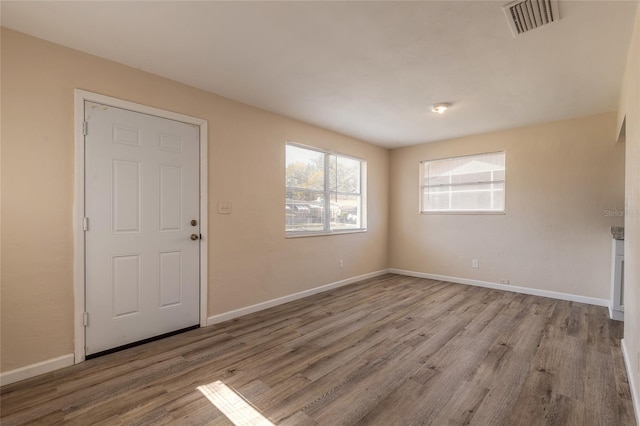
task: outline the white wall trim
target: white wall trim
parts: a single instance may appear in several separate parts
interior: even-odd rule
[[[74,354],[67,354],[62,356],[29,365],[16,369],[0,373],[0,386],[4,386],[13,383],[53,371],[70,366],[74,364]]]
[[[619,311],[614,309],[610,306],[608,307],[609,313],[609,315],[610,319],[618,321],[624,321],[624,312]]]
[[[621,339],[621,347],[626,369],[628,381],[630,387],[633,405],[635,414],[636,424],[640,426],[640,395],[636,391],[637,387],[640,383],[636,383],[636,378],[633,374],[631,367],[632,358],[630,354],[626,345],[625,339]]]
[[[360,281],[366,279],[376,277],[388,273],[436,280],[495,289],[551,298],[608,307],[609,300],[544,290],[514,286],[482,281],[403,270],[390,268],[350,278],[278,298],[212,316],[207,319],[206,326],[216,324],[266,309],[309,296]]]
[[[353,277],[324,285],[300,292],[281,297],[256,304],[209,317],[207,321],[207,325],[212,325],[253,313],[299,299],[330,290],[371,278],[383,275],[390,271],[385,269]]]
[[[512,286],[481,281],[390,268],[353,277],[324,285],[311,289],[256,304],[209,317],[200,326],[209,326],[296,300],[316,294],[389,273],[483,287],[520,293],[591,304],[599,306],[608,306],[608,300],[543,290]],[[80,360],[77,353],[65,355],[9,371],[0,374],[0,387],[69,366],[84,360],[84,329],[82,326],[82,355]],[[630,368],[630,357],[624,339],[621,339],[621,346],[631,390],[637,423],[640,425],[640,405],[639,396],[635,391],[636,387],[635,380]],[[76,323],[82,325],[82,315],[80,311],[80,318],[76,317]],[[84,297],[83,296],[80,310],[84,311]],[[82,271],[84,274],[84,259],[82,259]],[[82,295],[84,296],[84,284],[82,280]],[[206,299],[204,299],[205,308],[202,312],[206,313]],[[76,351],[78,341],[76,338]],[[74,274],[74,285],[76,283]],[[76,297],[76,307],[78,306]]]
[[[607,307],[609,306],[609,300],[589,297],[539,289],[515,286],[476,280],[439,275],[391,268],[388,272],[396,274],[436,280],[488,288],[525,294],[551,298]]]
[[[178,121],[199,126],[200,156],[200,232],[202,236],[200,243],[200,325],[205,326],[207,321],[208,257],[207,253],[208,247],[208,194],[207,190],[208,162],[208,129],[206,120],[123,100],[75,88],[74,93],[75,104],[74,109],[74,141],[75,145],[74,174],[73,238],[74,244],[74,349],[75,364],[85,360],[85,330],[83,324],[83,313],[85,309],[85,245],[83,223],[85,199],[84,174],[84,160],[85,156],[83,128],[84,114],[84,102],[89,101]]]

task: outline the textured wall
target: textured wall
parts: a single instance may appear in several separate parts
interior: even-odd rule
[[[2,279],[2,372],[73,352],[73,259],[72,222],[74,167],[74,89],[78,88],[209,120],[209,239],[208,316],[218,314],[355,276],[388,268],[388,151],[351,138],[245,105],[119,64],[4,29],[2,33]],[[363,158],[368,161],[368,232],[348,235],[285,239],[284,192],[284,150],[287,139]],[[217,214],[217,200],[229,200],[233,206],[232,215]],[[344,259],[344,269],[338,269],[338,259]]]
[[[400,269],[497,283],[501,280],[509,280],[512,285],[609,300],[611,241],[610,226],[622,224],[622,216],[607,216],[606,211],[624,211],[624,144],[615,142],[616,113],[600,115],[509,130],[393,150],[391,154],[390,218],[390,267]],[[494,151],[506,151],[506,214],[419,214],[418,203],[419,186],[418,165],[421,160],[434,159]],[[471,259],[479,259],[480,269],[471,269]]]

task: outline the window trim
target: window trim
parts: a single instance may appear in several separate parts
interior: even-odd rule
[[[366,159],[330,150],[320,148],[291,141],[285,141],[285,205],[286,203],[286,192],[289,188],[296,189],[296,187],[288,187],[286,184],[286,146],[292,146],[321,153],[325,155],[324,169],[324,190],[319,190],[304,188],[297,188],[302,191],[316,192],[325,196],[323,218],[324,222],[330,226],[331,210],[331,195],[356,195],[360,196],[360,228],[338,229],[334,230],[330,229],[325,229],[317,231],[287,231],[285,215],[285,238],[295,238],[347,234],[367,232],[367,163]],[[332,192],[329,187],[330,166],[326,158],[331,155],[358,161],[360,164],[360,192],[356,194],[336,191]]]
[[[493,151],[438,158],[419,161],[419,172],[418,183],[419,195],[418,212],[422,215],[506,215],[507,209],[507,159],[506,150],[501,150],[497,151]],[[428,186],[423,184],[424,180],[424,163],[434,162],[438,161],[458,159],[468,157],[477,157],[485,155],[491,155],[494,154],[504,154],[505,176],[501,181],[504,186],[504,206],[502,210],[423,210],[424,187]],[[481,184],[479,183],[489,184],[494,183],[491,181],[485,182],[477,182],[472,184]]]

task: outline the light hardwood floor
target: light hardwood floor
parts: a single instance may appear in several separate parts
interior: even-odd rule
[[[211,327],[202,328],[89,361],[52,373],[1,388],[1,423],[5,425],[26,424],[131,425],[154,424],[226,425],[231,424],[195,387],[221,380],[253,404],[263,415],[278,425],[596,425],[634,425],[635,421],[620,346],[622,323],[609,320],[605,308],[539,297],[390,274],[266,310]]]

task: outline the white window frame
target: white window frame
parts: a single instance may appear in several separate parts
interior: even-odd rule
[[[290,141],[285,142],[285,205],[286,203],[286,193],[289,188],[286,184],[286,147],[291,146],[317,152],[324,154],[324,190],[312,190],[301,188],[299,189],[304,191],[317,192],[324,196],[324,202],[323,219],[324,229],[317,231],[287,231],[285,222],[285,230],[286,238],[335,235],[367,232],[367,161],[362,158],[303,144]],[[340,157],[358,161],[360,164],[360,192],[355,194],[333,191],[330,188],[329,160],[330,156]],[[336,229],[331,229],[331,195],[360,195],[360,207],[359,211],[360,219],[360,228]]]
[[[473,154],[458,156],[440,158],[420,161],[419,166],[419,213],[428,215],[439,214],[465,214],[478,215],[489,214],[502,215],[506,214],[506,210],[507,166],[506,168],[507,160],[505,151],[495,151]],[[441,161],[455,160],[455,159],[471,157],[480,157],[493,154],[501,154],[504,156],[505,170],[505,175],[504,179],[498,180],[492,180],[480,182],[476,182],[473,184],[487,184],[502,183],[504,186],[504,204],[502,210],[471,209],[463,210],[423,210],[425,189],[429,186],[424,183],[425,164]]]

